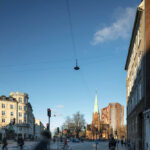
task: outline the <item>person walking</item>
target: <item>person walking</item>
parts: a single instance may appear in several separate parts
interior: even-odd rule
[[[116,146],[116,142],[113,136],[109,142],[109,149],[111,150],[115,150]]]
[[[2,150],[7,150],[7,140],[5,136],[2,141]]]
[[[64,150],[67,149],[67,138],[65,138],[64,143]]]
[[[19,148],[20,146],[20,150],[23,150],[24,140],[20,134],[17,141]]]
[[[51,135],[49,131],[43,131],[42,134],[42,138],[39,143],[35,146],[34,150],[49,150],[48,144],[50,147],[49,143],[51,138]]]

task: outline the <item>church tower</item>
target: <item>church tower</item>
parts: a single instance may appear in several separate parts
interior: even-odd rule
[[[100,137],[100,114],[98,106],[98,102],[97,91],[96,93],[95,100],[94,109],[92,121],[91,130],[93,135],[93,139],[96,139],[96,135],[98,140]]]

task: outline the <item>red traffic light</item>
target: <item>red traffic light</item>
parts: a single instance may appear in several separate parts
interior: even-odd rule
[[[46,128],[49,132],[49,123],[46,124]]]
[[[51,117],[51,111],[49,107],[47,110],[47,113],[48,117]]]

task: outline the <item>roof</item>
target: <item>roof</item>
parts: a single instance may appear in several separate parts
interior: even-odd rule
[[[136,31],[136,27],[139,20],[139,18],[141,15],[141,13],[144,9],[144,2],[142,1],[140,5],[139,5],[137,9],[135,18],[134,23],[134,24],[131,37],[129,48],[127,57],[125,66],[125,70],[128,70],[129,61],[132,53],[132,44],[134,40],[135,36],[134,35]]]
[[[17,102],[18,101],[14,98],[10,96],[8,97],[7,97],[3,95],[1,97],[0,95],[0,100],[5,101]]]
[[[95,100],[94,111],[95,114],[96,112],[99,113],[98,107],[98,103],[97,94],[96,92]]]

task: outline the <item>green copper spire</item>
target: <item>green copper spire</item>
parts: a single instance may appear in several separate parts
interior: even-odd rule
[[[97,91],[96,89],[95,103],[94,108],[94,113],[97,113],[95,112],[99,113],[98,106]]]

